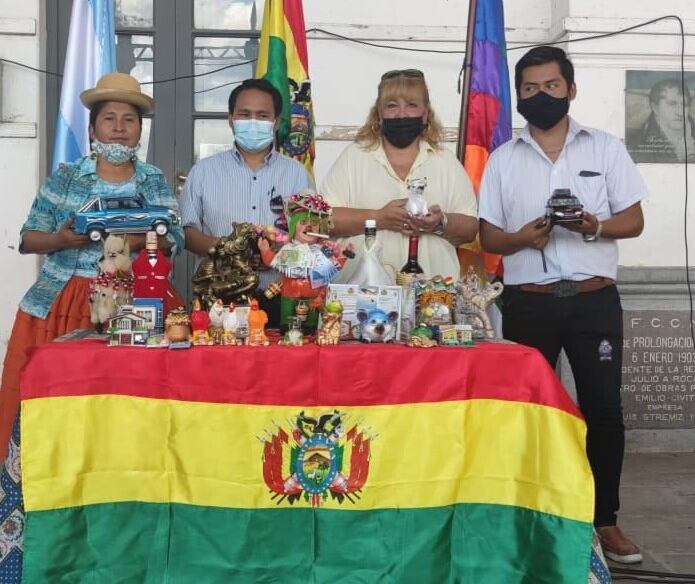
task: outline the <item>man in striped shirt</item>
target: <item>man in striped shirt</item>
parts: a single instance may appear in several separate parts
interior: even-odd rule
[[[251,222],[255,224],[273,224],[283,210],[284,200],[290,195],[310,187],[314,183],[302,164],[276,152],[273,140],[279,124],[282,107],[281,94],[265,79],[247,79],[231,92],[228,104],[228,117],[235,141],[230,150],[201,160],[192,167],[187,178],[181,201],[182,221],[186,239],[185,248],[200,256],[204,256],[220,237],[231,234],[233,222]],[[280,276],[273,270],[268,269],[260,272],[260,287],[261,291]],[[262,307],[269,313],[271,325],[276,325],[277,302]],[[259,294],[261,301],[265,301],[263,295]]]

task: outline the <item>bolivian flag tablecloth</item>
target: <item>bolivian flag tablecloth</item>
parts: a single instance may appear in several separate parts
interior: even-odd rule
[[[584,452],[585,424],[550,368],[535,350],[508,344],[487,344],[468,349],[444,348],[417,350],[401,346],[199,347],[184,351],[108,348],[96,342],[54,343],[34,350],[22,377],[22,473],[26,513],[24,577],[27,582],[364,583],[587,583],[592,534],[593,480]]]

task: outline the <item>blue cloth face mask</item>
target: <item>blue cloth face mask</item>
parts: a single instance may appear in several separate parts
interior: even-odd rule
[[[92,152],[98,156],[104,159],[111,164],[118,166],[135,159],[140,145],[128,146],[118,143],[104,143],[94,138],[91,143]]]
[[[274,137],[274,122],[270,121],[251,119],[245,119],[243,120],[233,120],[232,122],[235,141],[241,149],[253,153],[266,149],[273,141]]]

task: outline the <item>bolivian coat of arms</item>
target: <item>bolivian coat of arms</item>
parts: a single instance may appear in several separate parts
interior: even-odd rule
[[[264,479],[272,494],[271,499],[280,504],[286,499],[291,505],[301,498],[317,508],[331,496],[342,504],[346,499],[354,504],[359,497],[368,476],[370,457],[370,445],[375,436],[355,422],[346,433],[347,413],[334,410],[313,417],[302,410],[294,420],[288,420],[289,431],[277,424],[273,430],[266,430],[266,437],[258,437],[264,443],[263,460]]]

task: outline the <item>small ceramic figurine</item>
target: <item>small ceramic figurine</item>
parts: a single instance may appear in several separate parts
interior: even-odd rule
[[[188,315],[183,307],[178,308],[170,311],[165,320],[165,333],[166,337],[170,343],[169,348],[186,348],[190,347],[190,320]]]
[[[487,313],[487,308],[502,292],[504,287],[501,282],[488,283],[482,284],[480,279],[471,265],[465,276],[460,279],[456,286],[457,291],[461,300],[468,305],[466,307],[467,316],[472,317],[472,323],[474,334],[476,330],[480,331],[481,335],[491,339],[494,335],[494,330]]]
[[[204,308],[209,309],[217,298],[222,300],[223,304],[236,303],[245,303],[255,290],[258,283],[258,273],[252,264],[255,253],[255,243],[258,236],[255,226],[250,223],[241,223],[233,222],[231,235],[221,237],[208,251],[208,257],[202,260],[192,278],[193,293],[200,297]]]
[[[374,308],[368,311],[360,309],[357,313],[357,318],[360,323],[360,338],[363,342],[374,343],[382,343],[391,342],[395,339],[396,329],[396,321],[398,317],[398,313],[394,311],[387,314],[383,309]]]
[[[258,300],[252,299],[250,303],[250,309],[248,317],[248,336],[246,341],[247,345],[254,346],[267,346],[269,342],[265,333],[265,327],[268,321],[267,313],[259,308]]]
[[[200,301],[198,298],[194,298],[192,302],[192,310],[190,316],[190,321],[192,332],[192,338],[191,340],[193,345],[208,345],[213,343],[208,332],[208,328],[210,323],[210,318],[207,312],[202,310]]]
[[[297,317],[291,317],[289,320],[289,328],[282,339],[279,342],[279,344],[290,346],[302,346],[304,343],[304,336],[302,330],[302,321]]]
[[[227,345],[232,345],[241,344],[237,337],[238,329],[240,325],[238,315],[234,304],[230,303],[228,309],[224,312],[222,326],[224,331],[222,339],[222,344]]]
[[[223,302],[219,297],[213,301],[208,313],[210,318],[209,333],[211,335],[214,344],[223,344],[223,320],[225,312],[225,308]]]
[[[424,198],[424,191],[427,184],[427,178],[421,178],[419,179],[412,179],[407,181],[407,185],[409,193],[406,205],[406,209],[411,215],[418,216],[426,216],[430,214],[426,200]]]
[[[428,326],[424,324],[421,324],[410,330],[407,345],[411,347],[431,348],[437,345],[437,343],[434,339],[434,334],[432,329]]]
[[[317,333],[316,342],[319,345],[335,345],[339,342],[343,308],[342,303],[337,299],[326,304],[324,311],[321,317],[321,324]]]
[[[288,221],[290,242],[282,246],[277,253],[273,251],[267,239],[259,238],[258,245],[263,263],[278,270],[282,276],[281,307],[280,327],[286,330],[291,316],[298,316],[304,318],[303,329],[308,332],[315,331],[318,320],[318,310],[323,304],[328,284],[332,281],[342,267],[352,250],[350,246],[343,247],[329,241],[325,232],[330,228],[332,208],[319,194],[307,191],[290,196],[286,202],[285,211]]]

